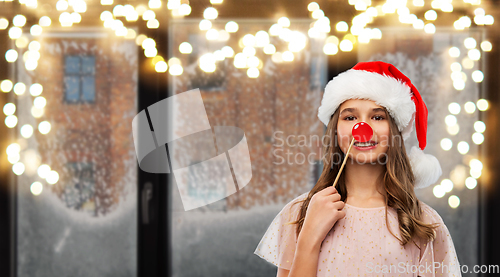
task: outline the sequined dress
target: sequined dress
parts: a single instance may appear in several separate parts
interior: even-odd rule
[[[436,239],[431,242],[417,241],[408,243],[403,247],[395,237],[388,230],[385,218],[385,207],[367,208],[356,207],[347,204],[343,207],[347,215],[338,221],[327,235],[322,243],[319,254],[317,277],[336,276],[348,277],[353,276],[408,276],[435,277],[442,276],[453,277],[460,276],[459,263],[450,233],[439,214],[431,207],[421,201],[424,215],[424,222],[441,224],[436,230]],[[306,199],[308,191],[288,203],[284,207],[274,219],[265,233],[254,252],[258,256],[279,267],[290,270],[292,266],[297,241],[294,224],[287,225],[283,223],[296,220],[302,203],[291,205],[294,201]],[[401,237],[398,226],[397,214],[394,208],[389,207],[387,212],[389,225],[394,235]]]

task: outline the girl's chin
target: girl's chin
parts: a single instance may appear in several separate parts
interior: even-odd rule
[[[350,155],[349,153],[349,158],[355,162],[362,163],[381,163],[385,160],[386,154],[384,153],[380,153],[373,151],[352,151],[352,149]]]

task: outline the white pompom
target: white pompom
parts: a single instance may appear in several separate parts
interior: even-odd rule
[[[419,189],[427,187],[437,182],[439,178],[442,174],[442,170],[440,164],[438,160],[434,155],[426,154],[418,147],[414,145],[411,149],[409,157],[412,168],[415,178],[415,189]]]

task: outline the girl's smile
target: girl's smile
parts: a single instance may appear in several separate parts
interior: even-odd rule
[[[353,145],[353,146],[355,149],[363,151],[368,150],[375,149],[377,147],[378,143],[374,141],[370,141],[365,143],[361,142],[355,142]]]

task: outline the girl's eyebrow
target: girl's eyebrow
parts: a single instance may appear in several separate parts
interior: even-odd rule
[[[346,108],[342,110],[340,114],[341,115],[345,112],[353,112],[359,110],[356,108]],[[382,108],[376,108],[372,109],[372,112],[384,112],[386,111]]]
[[[340,114],[341,115],[345,112],[352,112],[357,111],[357,108],[346,108],[342,110]]]

